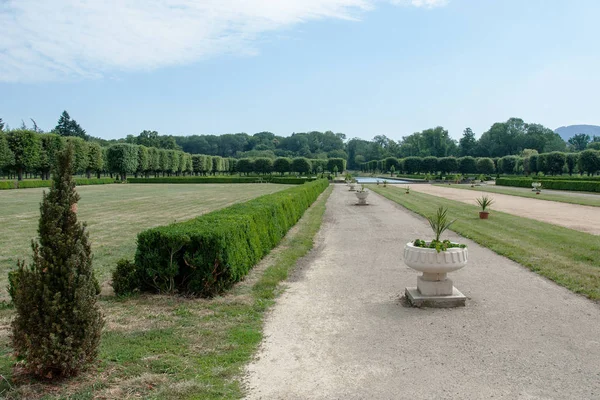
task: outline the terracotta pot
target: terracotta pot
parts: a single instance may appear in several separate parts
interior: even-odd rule
[[[482,211],[480,212],[479,213],[480,219],[488,219],[489,214],[490,213],[486,211]]]

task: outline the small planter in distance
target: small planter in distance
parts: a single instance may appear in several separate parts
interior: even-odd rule
[[[479,215],[480,219],[488,219],[489,215],[489,213],[487,210],[494,202],[493,198],[491,198],[486,195],[485,195],[480,198],[475,199],[480,207],[481,207],[482,211],[479,212]]]
[[[387,187],[387,180],[383,180],[383,186],[384,188]]]
[[[410,194],[410,186],[407,186],[405,189],[405,194]]]
[[[369,194],[369,191],[364,188],[364,185],[361,185],[361,188],[355,193],[358,199],[358,201],[357,205],[368,205],[367,201],[366,201]]]
[[[349,184],[350,189],[348,190],[351,191],[355,191],[356,181],[354,180],[352,180]]]

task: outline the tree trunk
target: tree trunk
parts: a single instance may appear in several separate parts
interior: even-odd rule
[[[18,181],[21,181],[23,178],[23,169],[21,168],[19,168],[17,172],[18,172]]]

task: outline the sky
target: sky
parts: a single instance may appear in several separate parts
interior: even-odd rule
[[[33,118],[41,129],[52,130],[64,109],[92,136],[113,139],[147,130],[176,135],[272,132],[286,137],[294,132],[330,130],[366,140],[382,134],[394,140],[436,126],[444,126],[456,140],[468,126],[479,136],[493,124],[516,116],[554,129],[567,124],[599,124],[600,62],[599,39],[600,1],[594,0],[102,0],[0,0],[0,117],[14,129]]]

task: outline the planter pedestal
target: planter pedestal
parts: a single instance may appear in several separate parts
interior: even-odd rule
[[[357,205],[368,205],[367,200],[367,199],[369,192],[365,191],[363,192],[357,192],[355,193],[358,199],[358,201]]]
[[[407,265],[412,268],[423,273],[422,275],[417,278],[417,287],[407,287],[405,290],[406,297],[413,306],[420,307],[447,308],[465,306],[466,298],[462,293],[453,286],[453,281],[447,277],[447,273],[460,269],[466,265],[467,259],[467,249],[455,248],[450,249],[446,252],[437,253],[435,249],[418,248],[413,246],[412,243],[408,243],[405,248],[404,258]]]

